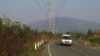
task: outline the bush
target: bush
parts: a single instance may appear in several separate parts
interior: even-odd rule
[[[7,25],[4,25],[2,20],[1,19],[3,18],[0,18],[0,56],[37,56],[43,48],[42,47],[37,51],[38,50],[34,50],[34,42],[41,39],[48,39],[46,40],[53,38],[54,35],[50,32],[42,32],[44,33],[37,31],[39,30],[33,30],[29,27],[26,25],[21,25],[21,23],[19,22],[12,22],[12,24],[9,23],[11,23],[8,19],[8,21],[6,19],[5,23],[6,21],[8,22],[6,23]]]
[[[28,43],[26,43],[24,48],[25,50],[23,54],[20,56],[36,56],[37,55],[35,51],[34,50],[34,46],[32,42]]]
[[[93,43],[95,43],[100,44],[100,38],[92,38],[89,40]]]

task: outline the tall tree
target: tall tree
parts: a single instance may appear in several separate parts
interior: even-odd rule
[[[11,25],[12,30],[15,35],[18,35],[21,28],[21,26],[20,28],[21,23],[17,21],[15,23],[14,21]]]
[[[0,33],[1,35],[2,27],[2,18],[0,18]]]
[[[92,31],[91,27],[89,30],[88,28],[87,36],[91,36],[93,31]]]
[[[11,25],[11,19],[8,17],[4,16],[2,19],[4,25],[9,26]]]

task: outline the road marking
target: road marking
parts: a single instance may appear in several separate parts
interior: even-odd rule
[[[49,56],[52,56],[50,50],[50,46],[49,48],[50,44],[48,44],[48,50]]]
[[[86,56],[90,56],[86,54],[72,47],[70,48]]]

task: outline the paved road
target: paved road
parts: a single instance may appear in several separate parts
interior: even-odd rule
[[[100,56],[100,52],[89,48],[87,47],[82,46],[75,43],[72,44],[72,46],[63,46],[60,44],[60,40],[57,40],[53,41],[49,42],[51,43],[46,44],[44,49],[42,53],[41,52],[42,56]]]

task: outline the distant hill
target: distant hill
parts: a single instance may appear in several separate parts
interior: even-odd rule
[[[98,23],[93,22],[89,21],[80,20],[72,18],[62,17],[56,17],[55,21],[56,19],[56,24],[57,32],[61,32],[74,31],[85,32],[90,28],[93,30],[100,29],[100,24]],[[48,21],[49,20],[42,20],[40,21],[34,22],[29,24],[29,26],[30,26],[34,29],[38,29],[39,31],[48,30],[48,24],[49,26]]]

